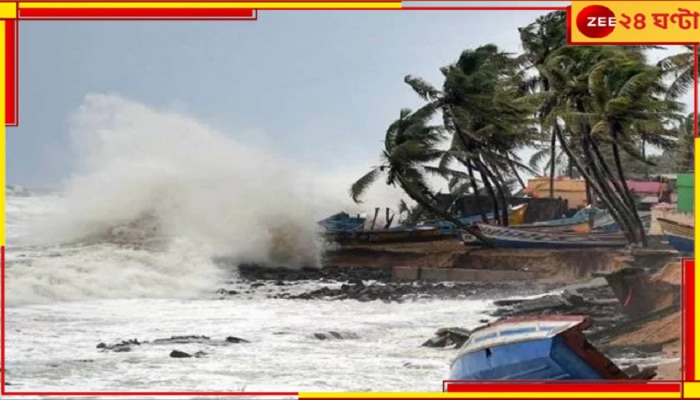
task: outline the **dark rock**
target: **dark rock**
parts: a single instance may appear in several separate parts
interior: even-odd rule
[[[202,351],[197,351],[194,355],[195,358],[201,358],[206,356],[208,354]]]
[[[137,339],[130,339],[132,340],[123,341],[108,345],[101,343],[97,345],[97,349],[102,349],[103,352],[107,351],[122,352],[128,352],[132,350],[132,346],[137,345],[142,345]]]
[[[193,356],[189,354],[181,351],[175,350],[174,350],[170,353],[170,357],[173,358],[190,358]]]
[[[316,339],[323,340],[338,340],[355,339],[360,338],[356,334],[349,332],[328,331],[330,332],[324,332],[314,333],[313,335]]]
[[[250,343],[250,342],[244,339],[236,337],[230,336],[225,339],[225,341],[229,343]]]
[[[461,328],[454,327],[450,328],[441,328],[436,331],[435,336],[429,339],[421,345],[425,347],[442,348],[450,346],[454,346],[455,348],[459,348],[470,338],[472,331]]]
[[[206,336],[190,335],[186,335],[182,336],[172,336],[169,338],[161,338],[153,340],[153,344],[178,344],[197,343],[208,342],[212,339]]]

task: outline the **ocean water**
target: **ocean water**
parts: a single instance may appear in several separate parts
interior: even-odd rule
[[[266,265],[319,265],[325,244],[318,240],[315,220],[341,209],[352,210],[347,198],[348,182],[318,177],[267,152],[241,144],[187,116],[156,110],[115,96],[89,96],[70,121],[78,164],[75,174],[53,191],[26,190],[20,187],[8,188],[6,204],[6,378],[14,391],[440,391],[455,351],[419,347],[438,328],[446,326],[474,327],[491,306],[491,299],[442,301],[429,299],[399,304],[376,302],[274,300],[265,296],[280,289],[273,286],[258,288],[245,295],[221,298],[215,292],[222,287],[243,292],[252,289],[236,281],[236,271],[216,264],[213,259],[222,255],[239,262],[254,262]],[[148,341],[177,335],[205,335],[218,340],[234,335],[251,342],[223,345],[191,344],[135,346],[130,353],[101,352],[95,345],[129,339]],[[313,333],[330,331],[351,332],[356,338],[344,340],[317,340]],[[175,349],[192,353],[203,350],[204,358],[170,359],[169,353]],[[299,282],[293,290],[305,290],[333,283]]]
[[[420,344],[442,326],[475,326],[491,306],[490,300],[425,300],[396,304],[376,302],[268,299],[267,295],[280,290],[273,285],[258,288],[249,295],[222,298],[214,292],[221,286],[243,292],[252,288],[243,283],[231,283],[236,271],[211,271],[216,266],[204,258],[186,255],[180,242],[174,249],[135,249],[108,242],[56,245],[20,245],[32,221],[47,219],[61,196],[54,194],[19,196],[7,194],[8,234],[6,278],[6,359],[8,390],[17,391],[430,391],[441,391],[441,381],[446,378],[454,350],[420,348]],[[126,353],[102,352],[95,345],[136,338],[143,342],[175,335],[206,335],[217,341],[233,335],[251,343],[220,345],[196,344],[141,345]],[[348,332],[358,337],[344,340],[318,340],[313,334],[330,331]],[[202,358],[176,359],[168,357],[171,350],[208,353]],[[284,289],[304,291],[332,283],[300,282]],[[198,278],[200,266],[205,278]]]

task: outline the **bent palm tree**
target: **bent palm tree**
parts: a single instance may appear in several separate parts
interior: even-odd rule
[[[694,56],[694,46],[690,45],[683,46],[685,51],[665,58],[659,61],[658,65],[664,72],[666,76],[674,79],[668,90],[668,96],[671,98],[678,98],[682,96],[692,88],[696,69],[698,64]]]
[[[473,227],[465,225],[446,211],[441,209],[437,205],[437,201],[425,178],[425,164],[437,160],[443,153],[436,147],[443,139],[442,128],[426,125],[431,115],[424,110],[413,113],[408,109],[402,109],[398,120],[391,124],[386,133],[384,143],[384,149],[381,156],[382,164],[373,168],[366,174],[357,180],[350,188],[350,194],[355,202],[360,203],[360,198],[366,191],[382,174],[386,174],[386,185],[400,186],[406,194],[424,209],[451,222],[460,228],[470,233],[486,245],[492,245],[492,242]]]

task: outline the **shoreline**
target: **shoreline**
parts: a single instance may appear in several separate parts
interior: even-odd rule
[[[318,269],[291,270],[279,268],[262,268],[244,265],[239,268],[239,283],[264,286],[274,285],[281,289],[297,282],[312,281],[336,285],[304,291],[296,294],[272,294],[270,298],[335,301],[340,300],[404,302],[420,299],[430,300],[467,299],[492,299],[496,308],[493,312],[485,313],[482,322],[494,322],[501,318],[550,314],[570,314],[589,315],[593,320],[593,326],[585,333],[593,345],[618,362],[622,369],[636,365],[657,367],[656,380],[681,380],[680,361],[681,319],[679,302],[660,301],[658,309],[643,316],[631,317],[621,304],[614,290],[601,274],[610,273],[626,267],[640,271],[649,278],[650,285],[655,289],[658,285],[680,288],[680,264],[672,253],[656,252],[643,252],[635,257],[627,255],[623,252],[603,251],[593,257],[584,258],[577,267],[525,282],[516,280],[455,282],[434,281],[423,279],[402,279],[396,276],[396,267],[372,265],[359,267],[347,266],[328,266]],[[581,257],[576,251],[551,252],[531,251],[530,258],[565,261],[568,257]],[[508,252],[502,250],[491,252],[496,261],[508,256]],[[543,263],[536,267],[543,271],[552,271],[558,265]],[[518,271],[518,257],[510,255],[511,263],[507,267]],[[446,321],[445,326],[435,326],[436,330],[450,326],[450,321]],[[447,247],[443,242],[438,252]],[[453,267],[441,270],[461,270]],[[487,257],[483,251],[479,257]],[[604,259],[605,263],[594,263]]]

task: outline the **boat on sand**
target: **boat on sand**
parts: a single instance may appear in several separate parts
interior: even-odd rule
[[[565,316],[518,317],[507,319],[476,329],[462,346],[458,355],[451,365],[450,380],[555,380],[613,380],[650,379],[656,374],[651,368],[633,376],[628,375],[588,341],[583,333],[592,323],[591,318],[584,316]]]

